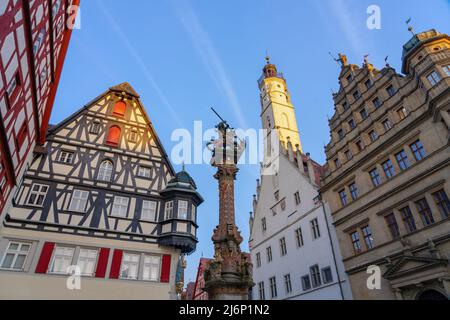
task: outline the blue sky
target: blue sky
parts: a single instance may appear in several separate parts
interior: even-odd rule
[[[431,28],[450,33],[450,1],[392,0],[375,1],[357,0],[238,0],[217,1],[203,0],[132,0],[128,1],[106,0],[81,0],[81,29],[74,31],[50,123],[55,124],[71,114],[112,85],[128,81],[139,93],[159,136],[169,154],[176,143],[171,141],[172,130],[186,128],[192,131],[194,120],[203,121],[203,128],[213,127],[218,121],[208,108],[213,105],[233,126],[247,128],[261,128],[259,94],[256,81],[260,77],[266,51],[287,79],[296,111],[304,152],[310,152],[316,161],[325,163],[324,146],[329,140],[327,117],[333,115],[332,90],[338,90],[339,67],[328,54],[347,53],[350,63],[362,64],[364,54],[370,54],[370,61],[380,69],[384,64],[384,58],[389,55],[389,63],[400,72],[402,45],[411,38],[404,22],[410,17],[417,33]],[[193,165],[186,167],[198,184],[200,192],[206,200],[199,210],[199,242],[196,253],[189,257],[186,281],[194,281],[200,256],[210,257],[213,253],[211,238],[212,232],[218,221],[218,192],[213,169],[207,165]],[[236,187],[236,206],[237,222],[246,240],[242,247],[247,251],[248,219],[259,171],[258,166],[241,166]],[[382,29],[370,30],[366,27],[367,7],[373,4],[380,6]]]

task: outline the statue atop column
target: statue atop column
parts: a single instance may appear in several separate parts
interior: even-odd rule
[[[244,241],[235,223],[234,184],[238,171],[237,164],[241,156],[245,149],[245,141],[240,140],[236,135],[235,131],[230,127],[226,121],[221,118],[222,121],[216,126],[219,135],[218,139],[210,142],[208,146],[212,153],[211,165],[217,168],[217,172],[213,177],[218,180],[219,186],[219,224],[214,231],[212,238],[214,245],[215,257],[208,265],[205,272],[205,288],[211,300],[247,300],[250,288],[254,285],[252,279],[252,266],[249,254],[241,252],[240,244]]]

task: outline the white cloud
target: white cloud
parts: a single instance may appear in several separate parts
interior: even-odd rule
[[[232,84],[223,65],[222,61],[208,33],[203,27],[188,1],[177,0],[172,2],[174,8],[179,18],[181,23],[187,32],[197,52],[200,56],[212,80],[219,91],[229,102],[240,127],[242,128],[246,128],[244,115],[243,116],[242,110]]]
[[[117,35],[121,40],[135,61],[138,66],[137,70],[141,70],[152,88],[154,89],[159,98],[167,108],[171,116],[176,122],[179,127],[184,127],[182,122],[174,108],[170,103],[160,87],[155,80],[147,65],[134,47],[130,42],[127,37],[111,15],[107,8],[103,5],[102,1],[97,1],[97,3],[100,8]],[[123,80],[127,82],[127,79]]]

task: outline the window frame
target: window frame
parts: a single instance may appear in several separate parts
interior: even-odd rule
[[[169,201],[165,202],[164,211],[164,217],[165,221],[169,220],[174,219],[174,200]]]
[[[372,250],[375,246],[375,244],[371,227],[368,225],[361,227],[361,229],[363,236],[364,242],[367,250]]]
[[[377,187],[381,185],[382,184],[381,177],[380,173],[379,172],[378,168],[375,168],[370,171],[369,170],[369,175],[371,178],[372,183],[374,187]]]
[[[428,81],[432,86],[433,87],[437,85],[442,79],[442,78],[436,70],[431,71],[426,77]]]
[[[57,162],[63,164],[70,165],[68,164],[73,164],[75,156],[75,152],[66,150],[61,150],[58,156],[58,158]]]
[[[400,213],[401,213],[403,222],[406,230],[408,234],[410,234],[416,231],[417,231],[417,224],[415,218],[411,209],[408,205],[404,207],[399,209]]]
[[[144,221],[153,222],[157,222],[158,206],[158,202],[153,200],[143,200],[142,203],[141,213],[140,220]],[[149,213],[154,215],[154,219],[149,218],[144,216],[144,210],[154,210],[153,213]],[[146,208],[145,205],[149,203],[150,207]],[[152,206],[152,205],[154,205],[154,209]]]
[[[29,258],[29,256],[32,250],[32,243],[24,241],[18,241],[10,240],[1,260],[0,266],[0,270],[19,272],[24,272]],[[16,263],[19,256],[24,256],[24,260],[23,260],[21,268],[15,268]],[[4,266],[6,259],[8,255],[13,255],[11,263],[9,268]],[[12,250],[10,246],[14,244],[18,246],[16,250]],[[23,246],[28,246],[28,251],[23,251],[21,250]]]
[[[81,275],[85,277],[93,277],[95,274],[98,262],[99,254],[99,250],[90,248],[81,247],[78,254],[77,261],[76,265],[80,268],[81,272]],[[86,257],[82,258],[85,259],[89,261],[94,262],[92,266],[92,271],[89,273],[84,273],[81,267],[80,266],[80,260],[82,257],[82,253],[83,251],[90,252],[95,252],[96,254],[95,258],[90,257]]]
[[[100,163],[97,175],[96,180],[102,182],[110,182],[113,180],[114,174],[114,163],[110,160],[109,159],[105,159]],[[105,167],[103,166],[110,163],[111,167]]]
[[[34,207],[41,208],[43,207],[47,196],[51,186],[47,185],[38,183],[33,183],[30,188],[26,203],[28,207],[29,206]],[[35,195],[35,201],[31,202],[30,202],[33,195]],[[39,197],[42,196],[42,202],[43,203],[39,204]],[[37,185],[39,188],[39,190],[34,190]],[[46,187],[46,192],[42,191],[43,186],[45,189]]]
[[[319,239],[321,236],[320,227],[318,218],[316,218],[312,220],[311,219],[310,223],[312,234],[312,239],[315,240]]]
[[[324,285],[332,283],[334,281],[333,274],[332,270],[330,266],[326,267],[321,269],[323,283]],[[329,274],[329,278],[328,276]]]
[[[426,227],[430,226],[436,223],[433,212],[432,211],[426,198],[425,197],[416,201],[415,202],[416,207],[423,224],[425,228]]]
[[[153,254],[144,254],[142,261],[142,279],[143,281],[152,282],[159,282],[159,276],[161,271],[162,261],[161,256]],[[157,259],[157,262],[150,260],[150,262],[146,262],[147,257],[148,258],[153,259]],[[148,271],[149,276],[148,277],[145,275],[146,271],[146,269],[149,269],[149,273]],[[156,276],[153,278],[151,277],[152,271]],[[138,278],[139,276],[139,271],[138,273]],[[156,274],[155,272],[156,269]]]
[[[423,160],[427,157],[427,154],[422,142],[421,141],[420,139],[414,142],[415,143],[410,144],[410,148],[414,156],[416,161],[419,162]]]
[[[110,216],[113,217],[118,218],[127,219],[129,214],[130,198],[128,197],[118,196],[114,196],[114,200],[111,208],[111,212]],[[119,214],[118,215],[116,211],[115,213],[115,207],[117,211],[117,207],[119,207]],[[123,209],[125,209],[125,215],[120,214]],[[124,200],[126,200],[126,204],[125,205]]]
[[[396,172],[391,159],[389,159],[382,163],[383,170],[387,179],[389,180],[395,177],[396,176]]]
[[[447,194],[444,189],[442,189],[432,193],[433,200],[434,198],[435,203],[439,210],[442,218],[443,219],[450,217],[450,200]]]
[[[184,220],[188,220],[189,210],[189,201],[185,200],[178,200],[177,205],[177,219]],[[185,209],[185,212],[181,212],[182,209]],[[181,215],[184,213],[186,215]],[[183,206],[181,205],[182,203],[183,205]]]
[[[411,166],[407,155],[405,151],[406,150],[402,150],[396,154],[395,155],[396,160],[399,167],[402,171],[404,171],[406,170]]]
[[[73,189],[72,195],[68,210],[68,211],[80,213],[86,213],[86,208],[88,204],[90,193],[89,191],[77,189]],[[74,209],[74,201],[78,201],[78,207]],[[76,192],[78,192],[80,196],[76,197],[76,196]],[[84,207],[82,208],[78,208],[83,204],[84,202]],[[82,196],[83,195],[87,195],[86,196],[85,200]]]
[[[72,246],[66,245],[61,245],[56,245],[52,253],[51,261],[49,265],[47,273],[49,274],[56,275],[68,275],[67,269],[71,266],[72,266],[75,258],[75,254],[76,248]],[[62,258],[65,263],[64,258],[68,258],[67,263],[66,270],[59,271],[55,271],[55,264],[57,260],[56,259],[58,258]],[[69,250],[71,251],[71,255],[62,253],[58,254],[58,249],[65,250]]]
[[[295,232],[297,247],[300,248],[304,246],[304,241],[303,232],[301,227],[300,227],[296,229]]]
[[[395,213],[392,212],[384,217],[391,236],[393,240],[397,240],[401,236],[399,226],[396,218]]]
[[[141,255],[142,254],[130,252],[123,252],[123,254],[120,268],[119,279],[124,280],[135,281],[139,280],[140,271]],[[131,276],[123,277],[124,267],[126,264],[129,265],[135,265],[136,267],[136,276],[134,277],[129,277]],[[126,257],[138,257],[137,262],[135,261],[126,261]]]
[[[152,168],[151,168],[147,166],[143,166],[139,165],[137,174],[139,178],[147,179],[151,179],[152,175]],[[147,174],[148,172],[148,176]]]
[[[310,267],[310,272],[312,287],[315,288],[322,286],[322,282],[320,270],[319,265],[316,264],[316,265]]]

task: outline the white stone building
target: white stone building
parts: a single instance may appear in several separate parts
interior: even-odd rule
[[[330,210],[327,204],[322,203],[318,192],[322,167],[302,152],[294,109],[283,76],[277,72],[276,67],[268,62],[264,69],[264,74],[259,82],[261,94],[263,129],[268,129],[268,138],[265,145],[280,145],[279,151],[272,147],[266,154],[266,160],[263,165],[261,180],[258,180],[257,193],[254,198],[254,211],[250,219],[250,247],[253,264],[253,279],[256,285],[253,289],[253,300],[339,300],[352,298],[348,280],[345,274],[334,230],[331,224]]]

